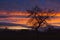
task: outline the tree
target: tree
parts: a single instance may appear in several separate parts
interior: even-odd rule
[[[37,6],[35,6],[32,10],[27,10],[28,13],[30,13],[30,15],[26,17],[31,17],[31,19],[30,20],[28,20],[28,23],[32,23],[34,27],[33,27],[35,30],[38,30],[39,27],[42,27],[42,24],[43,26],[46,25],[47,27],[48,23],[45,21],[48,20],[56,15],[55,14],[54,15],[50,15],[53,14],[53,12],[54,10],[50,9],[46,12]],[[33,22],[34,20],[36,20],[36,22]],[[44,14],[45,13],[45,15]],[[33,23],[32,22],[33,22]]]

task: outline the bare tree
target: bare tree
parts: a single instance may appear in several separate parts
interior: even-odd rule
[[[42,12],[45,10],[43,10],[37,6],[36,6],[31,10],[27,10],[28,14],[29,13],[31,14],[27,17],[31,17],[31,19],[27,22],[30,23],[34,24],[32,25],[35,27],[32,27],[36,30],[38,30],[38,28],[45,24],[46,25],[47,25],[49,24],[45,21],[48,20],[52,17],[56,15],[55,14],[53,15],[49,15],[54,13],[52,12],[55,11],[50,9],[46,12]],[[34,20],[38,21],[34,23],[32,23]],[[43,14],[45,13],[46,15]]]

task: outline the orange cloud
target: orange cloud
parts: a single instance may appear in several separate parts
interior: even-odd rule
[[[0,11],[0,15],[12,16],[13,17],[1,18],[0,19],[1,22],[2,20],[5,21],[6,20],[7,21],[11,21],[11,23],[20,24],[32,25],[32,23],[30,24],[28,24],[28,20],[29,22],[30,18],[17,18],[14,16],[26,16],[30,15],[26,12],[13,11],[11,12],[4,11]],[[51,20],[46,20],[48,24],[49,23],[52,25],[58,25],[56,26],[60,25],[60,24],[53,24],[51,23],[56,23],[60,22],[60,18],[55,18],[51,18]],[[59,16],[60,17],[60,12],[57,12],[55,16]],[[43,17],[44,16],[47,14],[43,13]],[[49,14],[50,17],[52,14]],[[39,15],[41,15],[40,13]],[[36,22],[36,21],[35,20],[35,22]],[[17,29],[18,29],[18,28],[17,27]]]

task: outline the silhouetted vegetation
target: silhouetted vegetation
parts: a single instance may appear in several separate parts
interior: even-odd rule
[[[43,26],[46,25],[46,26],[50,24],[47,23],[46,20],[50,20],[50,18],[54,17],[56,14],[53,14],[53,12],[54,10],[51,9],[48,9],[48,11],[45,11],[40,8],[38,6],[35,6],[32,10],[27,10],[28,13],[30,13],[30,15],[26,17],[33,17],[30,20],[28,20],[28,23],[32,23],[33,25],[32,26],[34,26],[33,29],[37,30],[38,31],[38,28],[39,28]],[[44,15],[44,13],[46,14]],[[36,21],[34,21],[35,19]],[[50,27],[49,30],[50,30]],[[51,14],[52,14],[52,15]],[[34,22],[33,21],[34,21]]]
[[[42,32],[34,30],[21,30],[15,31],[6,29],[2,30],[4,29],[0,29],[1,31],[0,32],[0,36],[1,38],[0,39],[4,39],[4,40],[9,39],[13,39],[13,40],[18,39],[22,40],[20,39],[27,40],[34,40],[32,39],[37,40],[41,39],[45,38],[45,39],[54,37],[58,37],[60,33],[59,34],[60,30],[55,29],[47,32]]]

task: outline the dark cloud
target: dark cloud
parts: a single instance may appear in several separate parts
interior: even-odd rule
[[[10,23],[4,22],[0,22],[0,26],[20,26],[30,28],[33,26],[28,26],[24,24],[18,24]]]

